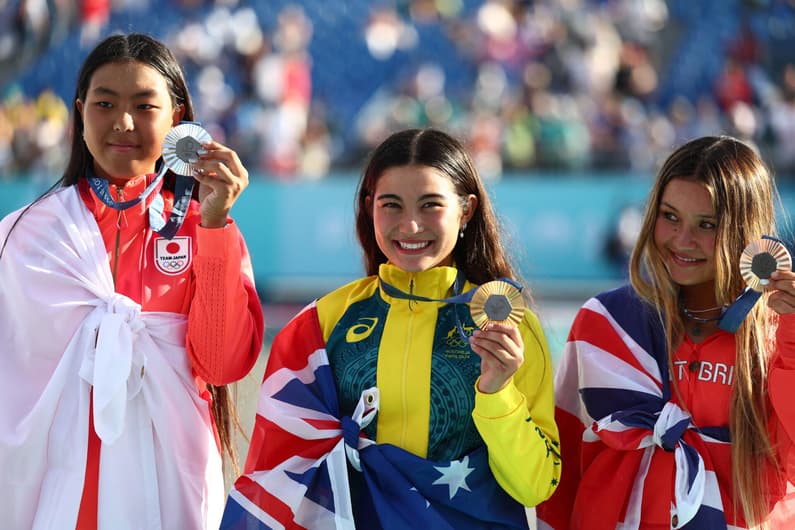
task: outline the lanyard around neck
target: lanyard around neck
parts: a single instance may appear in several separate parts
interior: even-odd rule
[[[164,201],[160,193],[156,194],[148,208],[150,228],[165,239],[172,239],[183,223],[187,213],[195,182],[194,178],[176,175],[176,179],[173,206],[168,222],[164,220]],[[121,202],[114,200],[110,192],[108,179],[97,177],[92,168],[87,169],[86,177],[91,188],[100,200],[108,207],[120,211],[128,209],[146,199],[157,187],[163,179],[168,169],[166,165],[161,163],[160,168],[155,178],[137,198]]]
[[[381,290],[386,294],[393,298],[406,299],[411,301],[430,302],[447,303],[457,305],[467,304],[472,301],[473,297],[480,286],[475,287],[466,292],[462,292],[465,281],[465,276],[462,270],[458,268],[453,287],[453,296],[444,298],[430,298],[406,292],[388,283],[379,276],[379,282]],[[460,336],[468,344],[468,337],[465,333],[456,307],[454,307],[454,313],[456,320],[456,326]],[[508,283],[521,292],[522,286],[513,280],[508,278],[499,278],[498,281],[502,281]]]

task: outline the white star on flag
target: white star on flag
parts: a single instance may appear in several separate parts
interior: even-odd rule
[[[468,455],[461,460],[451,461],[449,467],[433,467],[443,475],[433,482],[434,485],[440,484],[449,486],[449,498],[452,499],[456,494],[458,490],[462,488],[468,491],[471,491],[466,482],[466,478],[475,468],[468,468]]]

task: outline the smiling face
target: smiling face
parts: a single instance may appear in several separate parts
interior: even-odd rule
[[[156,69],[134,60],[104,64],[94,72],[84,101],[78,100],[76,105],[84,124],[84,140],[94,159],[94,169],[98,176],[115,181],[123,181],[136,176],[154,172],[156,161],[160,158],[163,140],[170,129],[181,120],[182,108],[174,106],[164,77]]]
[[[716,273],[715,252],[717,229],[717,219],[708,190],[702,183],[678,178],[674,178],[666,185],[661,198],[654,230],[654,243],[663,260],[672,280],[686,290],[690,288],[705,287],[707,292],[711,292]]]
[[[462,225],[469,220],[478,202],[473,194],[463,199],[456,194],[452,181],[440,171],[428,166],[409,165],[388,168],[380,177],[376,183],[372,207],[375,236],[378,246],[391,263],[408,272],[419,272],[436,266],[452,264],[452,252],[457,242]]]

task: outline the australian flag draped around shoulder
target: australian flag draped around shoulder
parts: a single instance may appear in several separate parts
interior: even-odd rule
[[[564,351],[558,381],[576,381],[584,410],[577,410],[580,406],[558,402],[559,406],[580,417],[587,429],[582,441],[599,440],[615,450],[644,451],[637,474],[633,477],[625,477],[628,502],[621,529],[638,529],[646,480],[653,452],[660,448],[675,454],[675,505],[671,507],[673,528],[712,530],[727,528],[718,483],[705,446],[710,443],[729,443],[729,432],[726,426],[696,428],[687,413],[672,399],[667,358],[667,346],[662,322],[654,309],[640,300],[630,287],[626,286],[600,295],[589,300],[579,312]],[[557,388],[561,395],[577,395],[575,390]]]
[[[340,418],[336,391],[315,307],[312,303],[288,324],[274,340],[261,389],[257,415],[245,472],[236,482],[229,496],[221,530],[288,529],[413,529],[527,529],[525,509],[500,489],[489,468],[487,451],[484,446],[457,460],[440,462],[428,461],[392,445],[374,443],[359,432],[374,418],[378,405],[377,389],[365,390],[354,415]],[[352,473],[361,473],[363,488],[352,507],[348,462]]]

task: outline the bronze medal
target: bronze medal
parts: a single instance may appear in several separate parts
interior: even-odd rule
[[[743,278],[748,286],[755,291],[761,292],[768,289],[771,274],[777,270],[791,270],[792,264],[791,256],[784,245],[773,239],[762,238],[749,244],[744,250],[740,259],[740,270]]]

